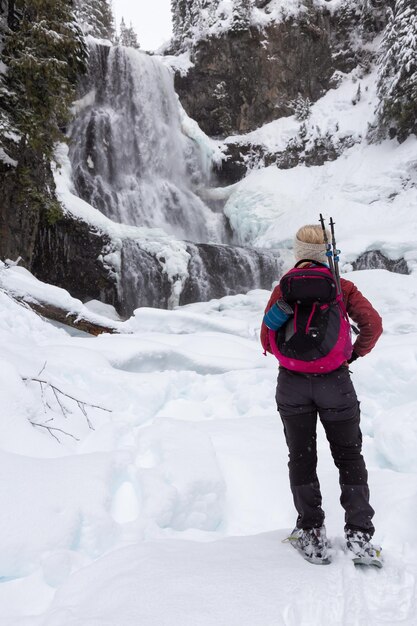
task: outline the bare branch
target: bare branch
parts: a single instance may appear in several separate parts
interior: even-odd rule
[[[74,397],[69,394],[64,392],[60,389],[48,381],[37,378],[26,377],[21,378],[25,381],[31,381],[46,385],[57,391],[59,393],[69,398],[75,402],[80,403],[91,408],[95,408],[103,411],[111,413],[112,410],[96,405],[85,402]]]
[[[49,386],[53,392],[57,402],[65,418],[67,419],[67,415],[69,412],[66,408],[61,402],[59,398],[57,389],[54,386],[50,385]],[[61,394],[64,395],[66,394]]]
[[[23,377],[24,382],[34,382],[39,383],[41,390],[41,395],[45,416],[48,408],[52,411],[53,410],[46,397],[46,391],[50,388],[53,393],[57,403],[65,419],[68,419],[68,415],[72,413],[64,404],[61,400],[60,396],[66,397],[75,402],[86,420],[88,426],[90,430],[95,430],[95,429],[87,413],[87,407],[97,409],[111,413],[112,411],[103,407],[85,402],[66,393],[50,382],[41,378]],[[60,431],[78,441],[72,434],[55,427],[45,425],[49,422],[53,421],[54,417],[49,420],[43,424],[31,422],[33,424],[47,429],[55,439],[60,440],[50,431]],[[46,362],[43,368],[45,368]]]
[[[41,383],[56,390],[59,393],[69,398],[75,402],[81,402],[84,406],[88,406],[93,409],[100,409],[100,411],[105,411],[108,413],[112,413],[112,409],[106,409],[102,406],[98,406],[97,404],[91,404],[88,402],[84,402],[84,400],[80,400],[60,389],[55,385],[54,385],[47,380],[42,380],[39,378],[34,378],[26,376],[21,379],[30,382],[31,380],[36,383]]]
[[[39,377],[45,369],[47,364],[47,362],[46,360],[42,368],[38,374]]]
[[[88,425],[91,430],[95,430],[89,418],[85,407],[85,403],[78,401],[78,403],[77,403],[81,411],[84,415],[86,419]]]
[[[60,439],[54,434],[54,430],[56,432],[60,432],[65,435],[72,438],[76,441],[80,441],[80,439],[76,437],[72,434],[62,429],[57,427],[49,426],[45,423],[45,424],[34,422],[30,420],[30,422],[34,427],[38,427],[46,429],[52,437],[58,441],[58,443],[61,443]]]

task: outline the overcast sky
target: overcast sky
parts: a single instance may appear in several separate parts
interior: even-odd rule
[[[122,15],[127,24],[132,23],[137,33],[140,44],[143,49],[154,50],[170,38],[171,32],[171,23],[170,0],[112,0],[113,8],[117,25],[119,26]]]

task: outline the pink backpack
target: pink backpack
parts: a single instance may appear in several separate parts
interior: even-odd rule
[[[297,372],[314,374],[327,373],[335,370],[350,358],[352,352],[351,327],[343,301],[343,295],[337,293],[337,286],[334,276],[328,267],[320,264],[302,268],[297,266],[284,275],[280,282],[282,297],[293,308],[294,314],[278,331],[269,330],[271,350],[283,367]]]

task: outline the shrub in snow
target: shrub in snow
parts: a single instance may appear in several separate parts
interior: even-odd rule
[[[300,93],[295,100],[290,103],[294,111],[294,115],[297,121],[303,121],[307,120],[310,116],[312,103],[309,98],[304,98]]]

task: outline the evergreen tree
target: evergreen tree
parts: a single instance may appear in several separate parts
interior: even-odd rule
[[[228,10],[229,5],[218,0],[171,0],[171,9],[172,13],[174,41],[177,45],[182,46],[187,45],[190,41],[204,37],[210,33],[210,29],[218,24],[223,22],[230,25],[231,30],[236,31],[246,30],[250,27],[252,11],[254,0],[232,0],[231,6],[232,10],[231,17]],[[229,18],[232,18],[230,23]]]
[[[75,93],[75,86],[79,73],[85,71],[87,54],[84,39],[76,21],[71,0],[0,0],[0,26],[2,34],[0,49],[0,168],[3,181],[0,196],[1,221],[5,229],[5,238],[13,250],[20,250],[19,245],[25,245],[24,256],[30,262],[33,253],[36,234],[41,214],[49,221],[55,221],[61,214],[62,209],[54,194],[54,187],[50,166],[56,142],[63,139],[65,127],[70,117],[70,109]]]
[[[232,31],[238,31],[247,30],[249,27],[251,22],[252,4],[252,0],[234,0],[233,9],[233,14]]]
[[[293,109],[293,113],[297,121],[303,121],[303,122],[309,118],[311,114],[311,109],[312,103],[309,97],[305,98],[299,93],[296,99],[290,103]]]
[[[173,28],[173,36],[175,42],[182,42],[184,38],[185,32],[185,19],[187,3],[187,0],[171,0],[171,8]]]
[[[5,86],[14,97],[3,103],[19,132],[22,141],[38,153],[51,159],[55,142],[63,137],[62,130],[70,118],[70,108],[74,95],[74,88],[79,72],[85,70],[86,50],[81,31],[78,29],[72,9],[67,0],[16,0],[16,6],[21,12],[21,18],[17,29],[6,34],[2,58],[9,68],[5,80]]]
[[[114,19],[110,3],[110,0],[75,0],[76,14],[78,20],[82,27],[84,33],[89,34],[97,38],[106,39],[113,41],[115,36]]]
[[[382,30],[386,26],[387,10],[387,4],[386,0],[362,0],[360,23],[363,33],[368,33],[371,37]]]
[[[127,29],[124,17],[122,17],[119,30],[119,34],[117,37],[117,43],[121,45],[125,45],[124,41],[126,37],[126,29]]]
[[[118,43],[123,46],[139,49],[140,45],[138,41],[137,35],[133,27],[132,22],[128,28],[123,17],[122,18],[120,28],[120,34],[118,38]]]
[[[11,149],[13,145],[13,137],[17,137],[17,130],[14,126],[11,117],[11,113],[16,103],[16,95],[9,84],[7,86],[7,75],[8,69],[2,58],[2,64],[0,64],[0,162],[12,164],[13,160],[11,153]],[[6,37],[9,31],[9,19],[7,3],[0,3],[0,55],[2,55]]]
[[[378,124],[380,132],[384,137],[388,132],[391,137],[396,135],[401,142],[411,133],[417,134],[417,5],[415,0],[396,0],[394,7],[390,12],[389,21],[382,41],[378,80],[378,94],[380,102],[377,112]]]
[[[338,12],[338,25],[344,29],[350,31],[356,37],[356,45],[362,40],[368,41],[373,39],[375,35],[383,30],[387,21],[387,4],[386,0],[342,0]]]

